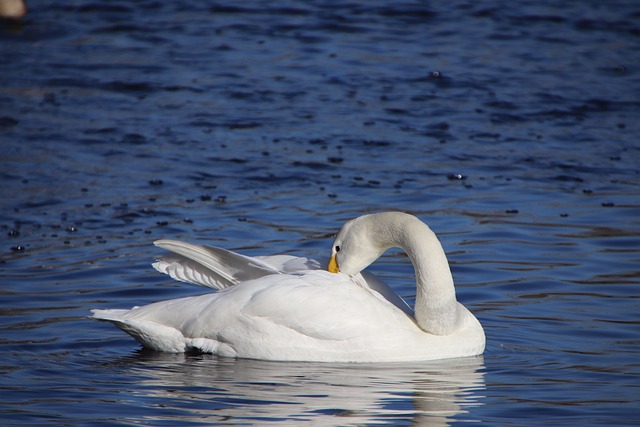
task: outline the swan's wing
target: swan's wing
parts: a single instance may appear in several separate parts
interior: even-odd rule
[[[321,269],[321,263],[313,259],[288,255],[275,255],[271,256],[259,256],[255,257],[281,272],[285,274],[302,274],[310,270],[317,270]]]
[[[414,316],[414,312],[410,306],[390,287],[384,282],[371,273],[363,271],[361,273],[353,277],[353,280],[360,284],[362,286],[375,291],[409,316],[413,318]]]
[[[157,270],[168,275],[176,280],[182,281],[202,286],[218,289],[223,289],[241,282],[255,279],[268,275],[281,273],[281,271],[261,259],[246,256],[221,248],[203,245],[197,245],[179,241],[163,239],[153,243],[157,246],[174,253],[160,258],[153,266]]]
[[[158,271],[165,274],[178,281],[218,289],[222,289],[234,284],[228,279],[216,274],[210,269],[197,262],[183,256],[175,254],[163,256],[151,265]]]

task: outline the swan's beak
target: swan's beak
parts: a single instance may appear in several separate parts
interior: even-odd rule
[[[328,271],[332,273],[339,273],[339,268],[336,260],[336,256],[335,254],[331,256],[328,266]]]

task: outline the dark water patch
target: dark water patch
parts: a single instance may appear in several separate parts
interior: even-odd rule
[[[258,128],[264,126],[264,124],[260,122],[256,121],[246,121],[242,120],[244,121],[236,121],[228,123],[225,124],[226,127],[232,130],[236,130],[251,129]]]
[[[18,119],[8,116],[4,116],[0,117],[0,128],[9,128],[18,125],[19,121]]]
[[[597,70],[603,75],[614,77],[626,77],[634,74],[635,69],[630,69],[624,65],[617,65],[615,66],[611,66],[601,67]]]
[[[215,188],[217,187],[213,182],[224,179],[224,175],[218,175],[207,172],[199,171],[195,172],[191,171],[188,176],[188,180],[195,181],[198,185],[203,186],[206,188]]]
[[[55,198],[48,199],[37,201],[31,201],[17,205],[15,208],[28,210],[33,209],[37,209],[45,207],[51,207],[57,205],[63,204],[64,202],[63,200]]]
[[[300,183],[308,185],[311,178],[307,176],[296,173],[286,174],[279,174],[271,173],[266,175],[249,175],[244,178],[250,181],[264,183],[266,187],[272,184],[283,184]],[[320,163],[321,164],[309,164],[292,165],[296,167],[304,167],[313,170],[325,170],[328,166]]]
[[[246,158],[234,157],[230,158],[216,157],[211,157],[208,159],[214,162],[225,163],[230,163],[240,165],[249,163],[249,160]]]
[[[365,140],[355,139],[341,139],[341,143],[348,145],[367,147],[378,148],[391,146],[393,144],[389,141],[375,140],[363,139]]]
[[[106,3],[101,3],[92,2],[79,5],[59,5],[58,8],[65,9],[69,12],[73,11],[81,13],[87,13],[89,14],[100,13],[131,16],[135,11],[130,7],[126,5]]]
[[[315,26],[315,30],[323,32],[334,33],[354,34],[363,33],[370,31],[370,29],[362,25],[350,24],[344,23],[340,23],[341,17],[338,15],[329,15],[325,21]]]
[[[118,23],[102,27],[96,28],[94,31],[98,34],[118,34],[120,33],[129,35],[130,34],[138,32],[145,32],[149,31],[149,26],[142,26],[131,23]]]
[[[528,121],[527,116],[519,115],[511,113],[492,113],[490,116],[491,123],[499,125],[508,125],[512,123],[520,123]]]
[[[143,135],[136,133],[127,133],[120,139],[120,143],[127,145],[144,145],[148,143],[148,142],[147,138]]]
[[[113,218],[123,221],[127,223],[131,223],[149,217],[153,218],[167,216],[172,217],[175,215],[168,211],[157,210],[145,207],[133,210],[127,210],[124,212],[113,215]]]
[[[95,90],[102,90],[106,91],[126,94],[138,97],[142,95],[147,95],[158,91],[162,89],[161,87],[149,82],[143,81],[119,81],[101,82],[97,80],[76,78],[58,77],[48,79],[47,86],[53,87],[72,88],[77,88]]]
[[[238,100],[247,100],[255,102],[273,102],[274,98],[273,99],[274,92],[269,90],[256,90],[258,91],[246,92],[236,91],[230,92],[226,95],[230,98]]]
[[[370,14],[379,15],[386,18],[392,18],[403,23],[410,24],[423,24],[438,17],[437,13],[431,9],[423,5],[405,4],[395,4],[382,7],[375,7],[371,9],[365,9]]]
[[[478,133],[470,134],[469,137],[471,139],[478,139],[482,140],[483,139],[494,140],[498,140],[503,136],[499,133],[481,132]]]
[[[197,127],[209,128],[213,129],[216,128],[226,128],[232,130],[248,130],[265,126],[265,124],[257,121],[243,120],[236,120],[228,121],[224,123],[215,122],[203,120],[190,121],[189,125]]]
[[[592,98],[574,106],[570,106],[564,109],[557,108],[530,113],[529,116],[534,119],[561,119],[570,118],[575,120],[582,121],[593,114],[604,114],[632,110],[630,111],[640,110],[640,103],[635,102],[615,101],[604,99]],[[543,95],[544,99],[549,96]]]
[[[355,188],[378,188],[383,184],[381,181],[377,180],[370,180],[358,179],[354,179],[354,181],[352,187]]]
[[[99,84],[99,87],[104,90],[116,92],[121,93],[130,94],[138,96],[142,94],[148,94],[156,92],[160,89],[157,85],[143,81],[133,82],[135,81],[114,81]]]
[[[633,36],[640,36],[640,31],[634,21],[626,20],[621,20],[591,19],[584,18],[576,21],[575,28],[580,31],[586,31],[609,32],[621,33]]]
[[[513,111],[519,109],[518,105],[512,102],[506,101],[502,101],[495,100],[483,103],[483,105],[490,108],[494,108],[496,109]]]
[[[534,14],[530,15],[526,15],[512,16],[508,18],[512,21],[512,25],[519,26],[524,25],[524,26],[528,25],[545,24],[549,23],[556,24],[564,24],[570,20],[565,17],[557,15],[539,15]]]
[[[208,128],[214,128],[219,126],[219,124],[211,121],[201,120],[195,120],[190,122],[189,123],[190,126]]]
[[[584,182],[584,179],[578,176],[566,175],[559,175],[557,176],[551,178],[551,179],[556,181],[565,182],[575,182],[580,183]]]
[[[166,67],[160,64],[150,64],[118,63],[116,64],[108,62],[90,63],[79,64],[66,62],[58,63],[54,63],[52,62],[47,65],[53,69],[64,70],[71,70],[76,71],[80,70],[88,72],[120,71],[127,70],[138,71],[142,73],[154,74],[166,71]],[[57,83],[59,81],[54,80],[53,83]]]
[[[117,132],[119,128],[113,127],[105,127],[101,128],[89,128],[83,131],[85,134],[90,135],[96,135],[94,134],[101,135],[112,134]]]
[[[209,11],[214,14],[233,14],[244,15],[258,13],[264,13],[264,11],[262,10],[255,9],[244,7],[217,4],[209,8]]]

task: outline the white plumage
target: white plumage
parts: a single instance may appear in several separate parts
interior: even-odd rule
[[[339,273],[320,270],[317,261],[292,256],[248,257],[223,249],[169,240],[156,241],[156,245],[174,253],[153,264],[155,268],[175,279],[219,290],[205,295],[160,302],[127,310],[93,310],[93,318],[114,323],[146,347],[160,351],[177,352],[196,350],[223,356],[275,360],[343,362],[367,362],[429,360],[477,355],[483,353],[485,342],[483,329],[475,317],[456,300],[449,266],[440,243],[428,227],[413,216],[394,212],[362,216],[345,224],[334,242],[330,269]],[[360,272],[389,247],[401,246],[409,255],[416,271],[417,281],[415,314],[393,290],[372,275]]]

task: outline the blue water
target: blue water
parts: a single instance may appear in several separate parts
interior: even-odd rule
[[[0,415],[3,425],[60,426],[111,425],[458,425],[474,422],[491,425],[623,426],[640,424],[640,30],[640,5],[634,1],[530,2],[292,2],[138,2],[83,0],[64,2],[33,0],[23,22],[0,22]],[[437,232],[450,259],[459,298],[484,324],[488,346],[482,358],[404,365],[289,364],[146,352],[118,329],[86,319],[90,308],[120,308],[205,292],[155,273],[149,265],[160,252],[151,243],[161,237],[218,245],[251,255],[285,253],[326,258],[333,235],[346,219],[380,210],[404,210],[420,216]],[[371,267],[411,303],[414,297],[411,264],[400,252],[392,251]]]

